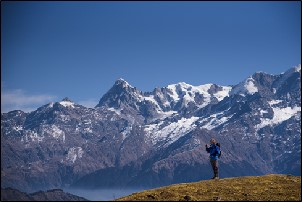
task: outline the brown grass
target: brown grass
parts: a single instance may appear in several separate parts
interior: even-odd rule
[[[172,185],[155,189],[148,190],[136,193],[117,199],[117,201],[191,201],[263,201],[301,201],[301,176],[297,176],[274,174],[262,176],[253,176],[230,178],[215,180],[207,180],[191,183],[185,183]]]

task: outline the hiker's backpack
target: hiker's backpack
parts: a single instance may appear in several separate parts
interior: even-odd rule
[[[216,146],[218,146],[220,151],[218,155],[218,158],[222,157],[221,156],[221,152],[222,154],[220,147],[220,143],[216,143]]]

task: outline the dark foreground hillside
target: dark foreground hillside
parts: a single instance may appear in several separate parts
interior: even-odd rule
[[[20,191],[16,189],[8,188],[4,188],[6,189],[1,188],[1,201],[88,201],[87,199],[68,193],[63,192],[63,190],[59,189],[54,189],[46,191],[41,191],[29,194]]]
[[[215,180],[204,180],[199,182],[178,184],[131,194],[131,195],[117,199],[120,201],[132,201],[136,200],[143,201],[212,201],[210,200],[219,201],[217,200],[226,201],[242,200],[245,201],[301,201],[301,176],[284,175],[276,174],[269,174],[271,175],[259,176],[253,176],[230,178]]]

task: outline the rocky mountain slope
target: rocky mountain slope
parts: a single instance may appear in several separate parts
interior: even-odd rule
[[[30,192],[45,189],[69,187],[84,187],[89,188],[117,186],[138,186],[153,187],[167,185],[172,183],[189,182],[211,178],[212,173],[204,145],[214,136],[221,144],[223,155],[220,161],[220,177],[232,177],[246,175],[260,175],[270,173],[301,174],[301,65],[278,75],[273,75],[258,71],[235,86],[222,86],[211,84],[193,86],[183,82],[156,89],[152,92],[142,92],[122,79],[117,80],[113,86],[100,100],[96,108],[86,108],[66,98],[61,101],[47,104],[30,113],[25,113],[18,110],[1,114],[1,183],[3,187],[11,187]]]
[[[60,189],[56,189],[45,191],[41,191],[29,194],[20,191],[16,189],[8,188],[2,189],[1,187],[1,201],[88,201],[88,200],[82,197],[76,196],[72,194],[63,192],[64,191]]]
[[[151,190],[148,190],[136,193],[118,199],[115,201],[221,201],[294,201],[301,201],[301,176],[280,175],[274,174],[275,175],[255,176],[239,177],[216,180],[205,180],[197,182],[176,184]]]

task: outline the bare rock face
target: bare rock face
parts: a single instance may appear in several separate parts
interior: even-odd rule
[[[278,75],[272,75],[261,72],[256,73],[234,86],[222,86],[211,84],[193,86],[183,82],[156,89],[152,92],[142,92],[122,79],[117,80],[113,86],[100,100],[99,104],[93,109],[82,106],[67,98],[57,102],[47,104],[30,113],[26,113],[17,110],[1,114],[1,183],[3,187],[10,187],[29,192],[45,189],[72,187],[146,186],[152,187],[182,182],[190,182],[213,177],[205,146],[213,136],[221,143],[223,154],[220,160],[220,177],[230,177],[246,175],[260,175],[270,173],[301,175],[301,65]]]

